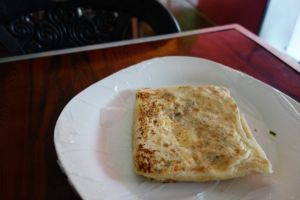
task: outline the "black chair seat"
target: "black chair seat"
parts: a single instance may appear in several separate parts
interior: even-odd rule
[[[46,7],[33,10],[29,8],[16,16],[7,17],[0,25],[0,42],[8,51],[11,55],[15,55],[53,50],[100,43],[112,42],[126,39],[130,39],[131,23],[132,16],[147,23],[153,30],[156,35],[180,32],[179,26],[174,18],[160,3],[154,0],[129,0],[121,1],[81,0],[79,1],[53,2]]]

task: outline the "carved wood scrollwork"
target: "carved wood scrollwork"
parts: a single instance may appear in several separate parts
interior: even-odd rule
[[[27,53],[49,50],[92,44],[115,41],[122,39],[126,36],[126,32],[130,24],[130,16],[125,13],[95,9],[88,7],[80,7],[75,6],[71,7],[58,7],[25,15],[18,18],[4,25],[6,28]]]

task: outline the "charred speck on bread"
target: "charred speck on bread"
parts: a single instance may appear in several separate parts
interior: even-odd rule
[[[270,130],[269,133],[274,136],[278,135],[274,132]]]

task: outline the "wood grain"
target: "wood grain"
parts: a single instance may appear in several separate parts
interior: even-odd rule
[[[300,75],[263,48],[236,30],[229,30],[183,37],[159,41],[77,53],[0,64],[0,154],[1,158],[0,165],[0,199],[79,199],[69,184],[66,177],[59,168],[53,142],[53,132],[56,121],[63,108],[73,96],[91,84],[121,69],[147,59],[161,56],[174,55],[196,56],[213,60],[249,74],[282,91],[300,102]]]

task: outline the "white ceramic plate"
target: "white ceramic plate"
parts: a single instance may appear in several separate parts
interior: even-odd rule
[[[242,200],[259,199],[300,199],[300,162],[299,158],[300,152],[300,104],[284,94],[249,76],[217,63],[203,59],[190,57],[163,57],[146,61],[124,69],[92,85],[77,95],[66,105],[57,122],[55,129],[54,141],[60,164],[67,175],[71,183],[83,199],[144,199],[148,200],[167,199],[177,200],[236,199]],[[133,109],[136,89],[146,87],[160,87],[188,84],[214,84],[226,86],[230,89],[241,110],[245,114],[257,142],[262,146],[273,165],[274,173],[268,176],[258,175],[245,177],[231,180],[201,183],[172,183],[166,184],[150,182],[136,175],[132,170],[131,147],[131,132]],[[270,135],[269,130],[276,132],[276,136]]]

